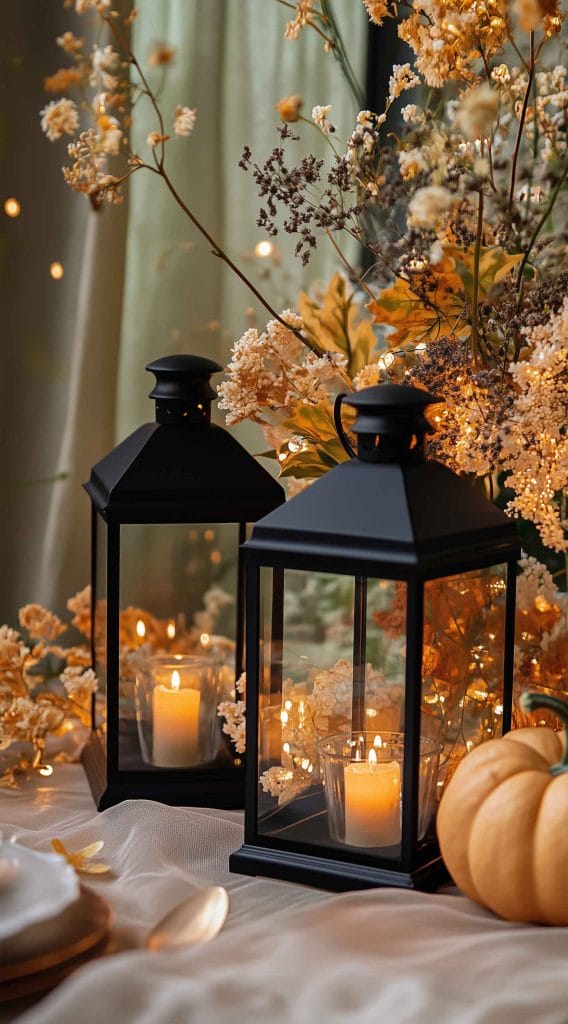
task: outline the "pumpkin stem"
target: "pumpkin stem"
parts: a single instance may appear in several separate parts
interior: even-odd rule
[[[529,713],[539,708],[546,708],[552,711],[560,718],[563,723],[565,731],[564,748],[563,756],[559,762],[551,766],[550,771],[552,775],[559,775],[568,772],[568,702],[558,697],[551,695],[532,692],[523,692],[520,697],[520,704],[523,711]]]

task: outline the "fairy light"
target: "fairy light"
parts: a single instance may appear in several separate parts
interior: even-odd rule
[[[256,256],[261,259],[271,257],[273,250],[273,246],[271,242],[267,240],[263,240],[256,243],[254,251]]]
[[[176,634],[176,628],[174,620],[170,620],[167,624],[166,631],[168,639],[174,639]]]
[[[50,274],[53,280],[59,280],[63,278],[64,274],[64,268],[61,262],[57,261],[53,261],[50,265]]]
[[[210,636],[208,633],[205,632],[200,635],[200,641],[201,645],[205,647],[209,646],[210,642]]]
[[[53,766],[50,764],[43,764],[38,769],[39,774],[45,777],[48,777],[52,775],[54,770]]]
[[[145,624],[143,620],[139,619],[136,623],[136,634],[140,639],[144,639],[146,632],[146,628]]]
[[[21,211],[21,207],[20,203],[15,197],[10,197],[5,200],[4,205],[4,211],[7,216],[11,218],[15,218],[18,217]]]

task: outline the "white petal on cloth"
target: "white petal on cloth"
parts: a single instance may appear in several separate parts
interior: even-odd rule
[[[227,855],[241,843],[241,819],[238,813],[171,808],[148,802],[130,802],[95,815],[79,768],[71,766],[59,769],[57,778],[40,793],[33,789],[2,803],[2,818],[13,822],[1,827],[27,844],[46,850],[53,835],[59,835],[71,850],[97,839],[104,839],[104,859],[114,866],[115,879],[93,883],[114,905],[119,925],[135,926],[141,933],[184,897],[190,886],[207,882],[229,885],[231,901],[228,923],[211,944],[183,952],[162,955],[133,951],[85,967],[18,1020],[18,1024],[97,1024],[102,1020],[130,1024],[234,1024],[235,1020],[276,1024],[417,1024],[567,1024],[565,969],[568,931],[515,925],[500,921],[460,896],[380,890],[333,896],[299,886],[229,875]]]

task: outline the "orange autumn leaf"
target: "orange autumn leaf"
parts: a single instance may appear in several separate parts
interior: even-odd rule
[[[397,330],[387,338],[391,347],[401,347],[431,340],[445,334],[456,337],[466,337],[472,329],[466,319],[466,302],[463,283],[456,269],[455,259],[446,256],[435,266],[429,266],[427,275],[422,278],[423,295],[417,294],[405,279],[397,278],[394,284],[383,290],[377,299],[370,302],[366,307],[373,317],[375,323],[389,325]]]

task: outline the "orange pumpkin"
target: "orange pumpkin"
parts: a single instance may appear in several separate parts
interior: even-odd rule
[[[472,899],[508,920],[568,926],[568,742],[566,736],[545,727],[519,729],[474,748],[459,765],[442,798],[437,819],[437,830],[443,859],[456,884]],[[568,703],[554,696],[526,693],[520,699],[526,713],[543,706],[552,709],[568,726]]]

